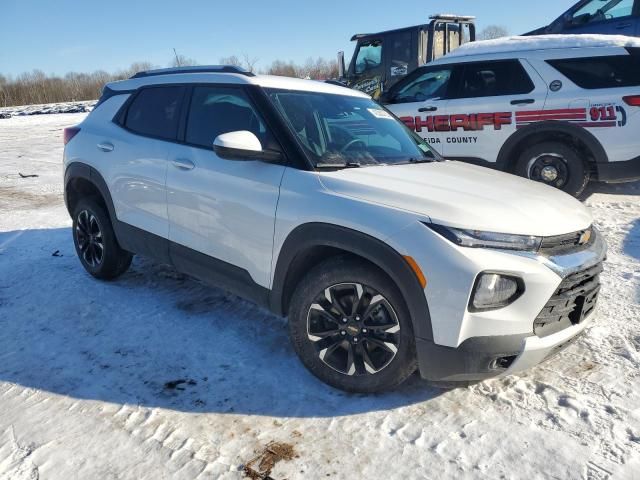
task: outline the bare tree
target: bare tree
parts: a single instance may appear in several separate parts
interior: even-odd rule
[[[507,28],[502,26],[496,25],[489,25],[480,32],[478,36],[478,40],[488,40],[500,38],[508,36],[509,32]]]
[[[113,73],[100,70],[89,73],[70,72],[63,76],[47,75],[39,69],[13,77],[0,75],[0,107],[45,103],[92,100],[99,98],[105,83],[128,78],[138,72],[158,68],[151,63],[142,61],[134,63],[127,68]],[[310,57],[302,66],[291,61],[276,60],[263,71],[270,74],[319,80],[324,80],[337,77],[337,61]],[[242,58],[235,55],[219,59],[221,64],[241,66],[249,71],[256,71],[258,59],[243,53]],[[171,63],[172,66],[198,65],[196,61],[178,54]]]
[[[271,65],[267,68],[266,73],[272,75],[276,75],[292,77],[299,77],[299,68],[294,65],[291,61],[287,63],[287,62],[279,60],[274,60]]]
[[[50,76],[39,70],[21,74],[14,78],[0,75],[0,106],[4,107],[8,106],[75,101],[93,100],[98,98],[105,84],[112,81],[125,79],[138,72],[154,68],[153,64],[146,62],[137,62],[126,69],[112,74],[101,70],[90,73],[69,72],[64,77]]]
[[[259,59],[256,57],[250,57],[247,53],[243,53],[243,68],[248,71],[250,72],[254,72],[256,64],[258,63]]]
[[[242,62],[236,55],[232,55],[228,57],[221,57],[219,61],[221,65],[228,65],[233,66],[242,67]]]
[[[176,67],[193,66],[198,65],[198,62],[194,59],[185,56],[181,54],[177,54],[172,60],[169,64],[170,67]]]
[[[235,55],[232,55],[228,57],[223,57],[219,60],[221,65],[227,65],[236,66],[244,69],[250,72],[254,72],[256,69],[256,65],[259,60],[257,57],[251,57],[245,52],[242,59]]]

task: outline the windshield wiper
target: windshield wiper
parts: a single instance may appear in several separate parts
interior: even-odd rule
[[[433,158],[411,158],[405,163],[412,164],[431,163],[435,161],[435,159]]]
[[[333,169],[354,168],[358,168],[362,167],[362,164],[354,162],[340,163],[332,163],[318,162],[316,164],[316,168],[323,169]]]

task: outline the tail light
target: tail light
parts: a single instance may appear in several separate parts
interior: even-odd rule
[[[78,127],[69,127],[64,129],[63,140],[64,138],[64,145],[66,145],[70,142],[73,137],[79,133],[81,129]]]
[[[640,95],[635,95],[633,96],[627,96],[623,97],[624,102],[631,106],[640,107]]]

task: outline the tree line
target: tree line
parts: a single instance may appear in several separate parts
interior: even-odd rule
[[[39,69],[12,77],[0,74],[0,107],[92,100],[99,98],[105,84],[110,82],[128,78],[137,72],[158,67],[148,62],[138,62],[125,69],[112,73],[100,70],[89,73],[70,72],[63,76],[48,75]],[[258,59],[247,56],[239,57],[234,55],[220,59],[220,64],[240,66],[252,72],[320,80],[338,77],[337,61],[328,61],[322,58],[308,60],[303,64],[299,64],[277,60],[264,69],[257,70]],[[177,54],[169,66],[181,66],[198,65],[197,61]]]

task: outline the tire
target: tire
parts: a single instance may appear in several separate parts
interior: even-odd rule
[[[113,280],[127,271],[132,261],[132,254],[123,250],[117,242],[109,216],[103,207],[93,198],[81,198],[73,211],[73,219],[72,234],[77,255],[84,268],[93,276],[102,280]]]
[[[292,297],[289,312],[289,330],[293,347],[303,363],[311,373],[324,382],[341,390],[357,393],[373,393],[392,389],[406,380],[416,369],[415,341],[409,312],[399,289],[386,274],[366,262],[347,256],[339,256],[328,260],[312,269],[299,284]],[[353,310],[354,302],[359,308]],[[346,317],[349,323],[342,323]]]
[[[575,197],[580,196],[588,183],[590,178],[590,172],[588,166],[577,151],[566,144],[559,142],[540,142],[526,149],[518,158],[514,174],[558,188]],[[557,177],[553,178],[555,172]]]

